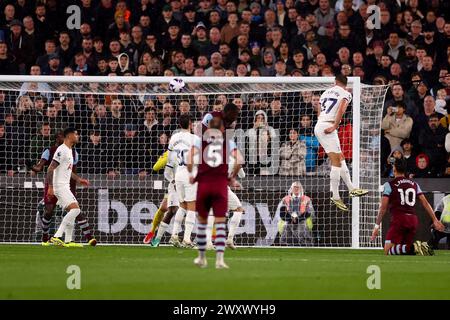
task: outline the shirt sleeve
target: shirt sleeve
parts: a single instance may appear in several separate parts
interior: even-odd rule
[[[349,104],[352,100],[352,94],[350,92],[346,91],[346,93],[344,97],[344,100],[345,98],[348,102]]]
[[[209,126],[209,123],[213,117],[211,113],[209,113],[205,115],[202,120],[202,125],[203,125],[207,127]]]
[[[195,135],[193,146],[198,149],[201,150],[202,145],[202,141],[200,137],[196,136]]]
[[[79,155],[77,151],[75,151],[73,165],[77,165],[79,161]]]
[[[419,195],[423,194],[423,192],[419,185],[419,184],[416,183],[417,187],[417,195]]]
[[[230,150],[229,150],[230,152],[238,148],[237,147],[237,146],[235,142],[233,141],[235,140],[229,140],[229,146]]]
[[[47,161],[47,163],[50,159],[50,153],[49,149],[45,149],[41,156],[41,159],[43,159]]]
[[[392,189],[389,183],[387,182],[386,182],[383,187],[384,191],[383,189],[383,196],[389,197],[391,195],[392,191]]]
[[[59,163],[59,165],[62,161],[64,157],[63,154],[63,152],[59,149],[61,148],[58,148],[55,153],[53,157],[53,160]]]
[[[161,155],[155,164],[154,163],[153,169],[154,171],[158,171],[164,168],[166,165],[168,161],[168,157],[169,151],[166,151],[162,156]]]

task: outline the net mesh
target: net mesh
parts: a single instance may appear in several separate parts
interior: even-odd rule
[[[45,184],[45,165],[43,171],[35,170],[45,150],[56,144],[54,134],[68,126],[75,126],[81,134],[80,143],[75,147],[79,160],[76,166],[79,175],[91,180],[91,188],[77,188],[76,196],[99,243],[138,244],[149,230],[154,215],[168,189],[162,172],[153,172],[152,167],[167,148],[170,137],[177,128],[177,119],[180,114],[189,113],[197,127],[205,114],[214,110],[221,110],[227,102],[233,102],[241,109],[235,134],[238,147],[245,156],[244,169],[246,176],[234,190],[245,211],[234,238],[235,244],[251,246],[258,245],[348,247],[352,245],[352,214],[339,212],[330,202],[329,177],[330,165],[313,132],[320,95],[331,84],[323,83],[285,83],[274,78],[273,83],[226,83],[222,84],[202,83],[188,83],[182,93],[168,92],[168,83],[130,83],[125,76],[117,83],[0,82],[0,109],[4,119],[0,132],[0,166],[2,183],[0,189],[0,242],[40,242],[42,233],[39,216],[44,211],[42,201]],[[369,240],[379,203],[379,151],[381,112],[387,87],[362,85],[361,89],[360,122],[360,141],[352,141],[353,118],[352,105],[348,109],[339,128],[341,147],[352,171],[353,143],[359,143],[360,156],[359,187],[369,189],[369,195],[359,200],[359,242],[362,247],[381,246],[380,238],[372,244]],[[312,208],[300,213],[296,220],[282,213],[282,199],[287,195],[293,182],[301,182],[305,195],[311,198]],[[64,212],[57,207],[50,225],[50,235],[54,232]],[[352,203],[343,183],[340,192],[352,212]],[[75,240],[84,242],[84,233],[77,227]],[[167,243],[170,233],[162,238],[162,243]]]

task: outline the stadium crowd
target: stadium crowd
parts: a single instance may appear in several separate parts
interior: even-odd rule
[[[373,143],[382,150],[382,175],[392,176],[391,157],[405,157],[408,161],[408,170],[414,177],[450,177],[450,0],[199,0],[155,0],[117,1],[107,0],[55,1],[5,0],[0,3],[0,74],[138,76],[329,76],[340,74],[360,77],[366,84],[390,84],[384,107],[381,138]],[[323,153],[312,131],[319,95],[309,92],[288,96],[283,94],[231,95],[201,95],[175,100],[167,96],[126,94],[139,92],[139,86],[115,84],[108,84],[109,92],[121,92],[117,95],[77,94],[51,94],[47,84],[39,83],[32,87],[24,84],[20,90],[0,90],[0,170],[11,176],[25,168],[26,173],[38,159],[41,151],[53,142],[53,135],[60,129],[70,124],[78,126],[85,138],[79,152],[94,157],[87,168],[80,168],[91,173],[104,173],[112,177],[120,173],[148,174],[156,158],[165,150],[178,115],[189,112],[197,121],[209,110],[222,108],[227,101],[235,102],[242,110],[238,126],[247,131],[249,140],[259,141],[257,155],[268,149],[276,137],[281,141],[279,175],[300,175],[317,170],[318,159],[323,159]],[[351,118],[348,114],[339,132],[343,144],[344,154],[351,159]],[[68,29],[70,16],[65,10],[75,2],[81,10],[80,28]],[[378,5],[380,28],[371,28],[371,5]],[[260,165],[248,165],[249,173],[264,173]]]

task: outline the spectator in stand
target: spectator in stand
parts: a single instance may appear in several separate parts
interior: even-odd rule
[[[421,131],[419,137],[419,144],[423,152],[428,156],[431,169],[434,175],[435,175],[441,172],[446,160],[445,147],[445,138],[448,130],[439,125],[439,118],[437,114],[433,114],[428,117],[428,127]]]
[[[403,151],[403,156],[406,161],[407,165],[407,171],[408,173],[412,173],[414,172],[415,164],[416,157],[417,155],[414,149],[412,142],[408,137],[401,142],[401,146]]]
[[[47,148],[52,145],[53,140],[51,128],[49,123],[42,123],[38,133],[31,138],[29,155],[27,159],[34,163],[39,160],[43,150]]]
[[[317,155],[319,147],[319,143],[313,132],[313,123],[310,114],[305,114],[300,116],[300,120],[299,139],[305,143],[307,149],[305,161],[306,163],[306,168],[307,172],[314,172],[317,165]]]
[[[18,74],[18,69],[19,69],[16,63],[16,58],[10,54],[9,55],[8,48],[8,47],[6,43],[0,40],[0,74],[8,75],[17,74]]]
[[[259,174],[263,175],[270,174],[276,174],[269,171],[269,167],[271,166],[271,160],[274,155],[271,150],[274,142],[279,141],[279,136],[277,136],[275,130],[267,123],[267,114],[262,110],[258,110],[255,114],[253,125],[253,128],[249,129],[247,133],[249,144],[248,155],[249,153],[248,165],[250,174]]]
[[[109,177],[114,177],[115,175],[114,169],[112,165],[111,160],[113,156],[111,145],[105,142],[104,139],[99,131],[91,130],[89,133],[89,141],[82,145],[80,149],[80,156],[83,157],[84,156],[89,158],[89,161],[81,161],[79,167],[80,172],[90,174],[108,174]]]
[[[42,75],[63,75],[63,67],[60,61],[60,57],[55,53],[48,56],[48,62],[46,66],[42,69]]]
[[[401,141],[406,138],[409,138],[412,129],[413,123],[412,118],[405,114],[406,110],[406,105],[402,102],[397,102],[394,108],[390,106],[387,109],[387,114],[383,119],[381,127],[384,131],[385,137],[390,141],[391,150],[400,145]]]
[[[280,156],[281,162],[280,166],[279,175],[286,176],[300,176],[306,174],[306,168],[305,159],[307,151],[305,141],[300,141],[297,130],[293,128],[289,130],[289,140],[282,145],[280,149]]]
[[[412,177],[417,178],[431,178],[435,176],[433,171],[431,167],[430,166],[430,162],[429,158],[426,154],[422,153],[416,157],[416,166],[413,174]]]
[[[390,89],[392,98],[387,100],[386,99],[384,114],[389,106],[393,107],[398,102],[403,102],[406,106],[406,114],[410,116],[410,117],[414,119],[417,115],[419,111],[416,106],[414,102],[407,96],[405,94],[403,87],[400,83],[397,82],[392,85]]]

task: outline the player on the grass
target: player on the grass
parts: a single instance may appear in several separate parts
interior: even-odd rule
[[[228,203],[228,186],[229,180],[233,181],[239,171],[241,162],[240,157],[235,163],[231,174],[229,174],[227,162],[230,156],[239,157],[239,153],[232,139],[228,139],[225,135],[225,127],[224,114],[221,112],[213,112],[208,122],[208,128],[204,130],[201,139],[197,139],[195,145],[189,154],[188,172],[192,175],[190,179],[192,183],[198,182],[197,198],[196,202],[199,218],[197,240],[199,255],[194,261],[196,265],[203,268],[207,266],[206,253],[206,234],[207,220],[210,209],[212,208],[215,217],[216,231],[216,238],[215,242],[216,250],[216,269],[228,268],[224,261],[225,242],[226,234],[226,215]],[[234,112],[237,116],[238,112],[235,112],[237,108],[234,104],[227,104],[226,108]],[[198,173],[194,176],[194,164],[198,164]]]
[[[351,93],[346,90],[347,82],[347,77],[341,74],[335,77],[335,86],[325,91],[320,98],[320,103],[321,109],[319,110],[318,121],[314,129],[314,134],[330,159],[331,163],[330,182],[330,188],[332,193],[331,201],[340,209],[347,212],[349,210],[340,197],[339,192],[340,177],[343,179],[350,193],[350,197],[357,197],[365,195],[369,192],[363,189],[355,188],[351,180],[350,174],[344,157],[341,150],[340,143],[337,132],[340,122],[352,98]]]
[[[142,242],[146,244],[151,243],[154,236],[155,232],[159,226],[164,216],[168,209],[168,199],[169,195],[167,192],[164,196],[163,200],[160,205],[154,216],[151,226],[150,230]],[[156,172],[166,167],[168,155],[169,151],[165,151],[162,156],[160,156],[156,163],[155,163],[152,170]],[[169,194],[171,189],[171,187],[169,184]]]
[[[177,212],[179,208],[179,204],[178,195],[175,189],[175,174],[176,168],[172,167],[170,164],[166,164],[164,174],[165,179],[169,181],[167,200],[167,205],[168,209],[165,213],[163,218],[159,226],[156,236],[152,238],[151,245],[153,247],[158,247],[162,237],[169,227],[169,225],[173,217]],[[178,245],[180,241],[171,241]]]
[[[89,186],[89,181],[81,178],[72,171],[74,161],[72,147],[79,142],[79,135],[75,128],[69,127],[64,130],[64,143],[57,148],[47,172],[47,178],[48,186],[47,195],[49,198],[56,197],[60,206],[67,212],[54,236],[49,241],[56,245],[71,247],[82,246],[72,241],[74,225],[76,217],[80,214],[80,209],[77,201],[70,188],[70,181],[73,179],[82,185]],[[65,241],[61,240],[64,233],[65,235]]]
[[[189,175],[186,167],[188,154],[194,143],[196,136],[191,133],[192,123],[189,115],[185,114],[179,117],[180,131],[173,134],[170,139],[168,149],[169,149],[168,164],[169,167],[175,168],[175,188],[178,196],[179,206],[175,218],[172,235],[169,242],[176,246],[180,246],[188,248],[192,248],[195,246],[190,238],[196,222],[196,204],[197,184],[191,184],[189,180]],[[180,245],[178,235],[181,230],[181,225],[186,214],[185,227],[183,240]]]
[[[444,231],[444,226],[437,218],[432,208],[426,199],[421,189],[417,183],[405,177],[406,169],[407,165],[405,159],[396,159],[393,165],[394,174],[395,178],[384,184],[384,190],[379,211],[372,234],[371,241],[374,241],[378,234],[383,217],[389,207],[391,214],[391,220],[389,229],[386,236],[384,250],[386,255],[434,255],[433,250],[427,243],[413,240],[416,233],[418,222],[418,218],[415,211],[416,198],[419,200],[432,220],[434,228],[440,231]]]
[[[47,194],[48,188],[48,182],[46,178],[45,183],[44,196],[38,206],[39,217],[38,217],[40,226],[42,230],[42,245],[45,246],[50,245],[49,240],[49,228],[56,206],[57,200],[55,197],[49,198]],[[56,133],[54,145],[44,150],[38,163],[32,169],[35,173],[40,172],[51,163],[56,150],[64,141],[64,135],[62,131]],[[98,243],[92,235],[91,229],[86,217],[81,213],[76,217],[76,222],[79,226],[89,245],[94,246]],[[76,150],[73,147],[72,151],[74,160],[72,170],[76,175],[76,167],[78,162],[79,156]],[[72,178],[70,182],[71,191],[75,194],[76,188],[76,183]],[[43,210],[39,209],[43,206]]]
[[[228,185],[228,213],[230,210],[233,214],[229,221],[229,229],[227,239],[225,243],[228,248],[235,250],[236,248],[234,242],[234,236],[242,218],[242,216],[245,212],[240,200],[235,193],[231,189]],[[212,241],[212,236],[214,224],[214,216],[212,211],[208,217],[207,226],[207,238],[206,236],[207,244],[207,250],[214,250],[214,245]],[[245,178],[245,173],[242,167],[237,174],[240,179]],[[230,161],[229,170],[232,171],[234,166],[234,161]],[[238,186],[240,184],[236,181]]]

